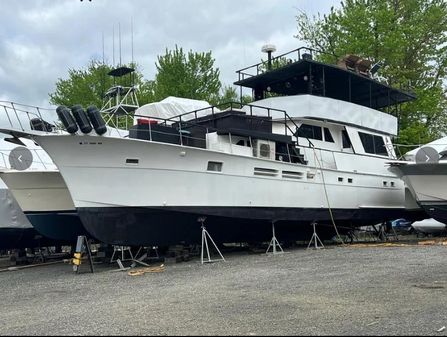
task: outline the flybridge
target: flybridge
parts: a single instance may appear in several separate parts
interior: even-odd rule
[[[239,79],[233,84],[253,89],[255,100],[265,99],[271,93],[282,96],[288,96],[304,94],[327,97],[349,102],[376,109],[386,108],[416,99],[414,94],[393,88],[371,78],[370,73],[366,65],[367,61],[349,54],[336,65],[325,64],[315,60],[319,52],[308,48],[300,48],[291,52],[281,55],[266,62],[262,62],[237,71]],[[281,65],[272,70],[272,64]],[[353,67],[349,66],[351,61]]]

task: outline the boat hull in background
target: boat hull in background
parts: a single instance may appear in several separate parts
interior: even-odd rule
[[[35,229],[42,235],[50,239],[56,240],[68,244],[75,243],[79,235],[88,235],[76,211],[69,192],[62,177],[58,171],[21,171],[9,170],[0,172],[0,176],[7,185],[30,222]]]
[[[8,190],[0,180],[0,250],[5,250],[31,248],[50,246],[55,246],[60,243],[49,239],[43,236],[34,229],[23,213],[18,204],[12,195],[11,191]]]
[[[403,163],[392,168],[402,176],[402,178],[406,183],[417,202],[431,218],[443,223],[447,223],[447,160],[434,163]]]

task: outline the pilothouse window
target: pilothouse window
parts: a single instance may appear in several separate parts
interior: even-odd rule
[[[359,132],[359,135],[364,148],[365,152],[368,153],[385,156],[388,156],[388,153],[382,136],[380,136]]]
[[[322,132],[322,128],[318,126],[315,126],[306,124],[302,124],[297,131],[298,138],[299,137],[318,140],[323,140]]]
[[[328,142],[334,143],[334,140],[330,131],[328,128],[324,128],[324,131],[325,141]]]
[[[344,150],[346,148],[351,148],[352,146],[351,147],[351,142],[348,134],[346,130],[343,130],[342,133],[342,141]]]

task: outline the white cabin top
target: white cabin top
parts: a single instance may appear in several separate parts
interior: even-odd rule
[[[255,105],[273,109],[284,110],[292,119],[299,118],[305,118],[331,121],[372,130],[381,133],[396,136],[398,130],[397,119],[393,116],[380,111],[356,104],[331,98],[309,95],[301,95],[267,98],[254,102]],[[259,109],[259,113],[265,115],[265,110]],[[253,108],[253,114],[256,114],[256,108]],[[248,112],[247,106],[243,109]]]

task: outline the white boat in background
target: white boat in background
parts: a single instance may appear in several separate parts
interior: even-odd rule
[[[32,226],[22,211],[9,190],[4,183],[0,180],[0,250],[31,248],[48,244],[47,240],[40,235]]]
[[[138,246],[167,245],[200,242],[200,218],[206,217],[206,226],[217,242],[268,241],[271,237],[271,224],[275,223],[278,235],[284,240],[309,239],[312,233],[311,223],[318,222],[319,237],[329,238],[334,235],[334,225],[344,230],[403,217],[421,218],[420,208],[407,208],[412,202],[403,182],[385,166],[386,162],[397,159],[390,138],[397,134],[397,119],[378,110],[415,99],[412,95],[385,85],[362,73],[342,67],[320,63],[309,57],[309,50],[297,49],[298,60],[281,68],[249,76],[246,69],[240,70],[237,85],[253,89],[256,102],[244,106],[234,105],[225,110],[208,107],[169,118],[146,114],[136,117],[137,124],[130,128],[129,137],[101,136],[100,132],[79,132],[72,122],[63,124],[72,134],[66,134],[9,128],[1,131],[17,137],[30,137],[48,152],[58,167],[84,225],[93,236],[108,244]],[[92,124],[100,120],[92,109],[89,113]],[[73,121],[69,111],[65,111],[62,120]],[[79,128],[88,129],[88,118]],[[105,126],[100,123],[95,128]]]
[[[420,233],[429,234],[437,234],[446,233],[446,225],[436,220],[431,218],[432,219],[426,219],[421,221],[417,221],[412,224],[412,226],[414,230]]]
[[[76,242],[77,236],[87,234],[78,216],[69,192],[56,166],[45,151],[31,140],[6,137],[0,140],[0,178],[9,187],[9,192],[14,198],[34,229],[42,236],[60,244],[71,244]],[[0,102],[0,108],[5,111],[13,111],[20,115],[26,111],[27,118],[15,122],[20,125],[29,124],[31,128],[44,128],[53,129],[55,122],[47,123],[39,119],[38,112],[47,111],[41,108],[35,108],[25,105],[8,102]],[[52,115],[47,112],[46,116]]]
[[[412,194],[418,203],[426,212],[431,217],[441,222],[447,222],[447,136],[409,152],[405,156],[406,161],[391,162],[391,169],[402,177],[409,188]]]

